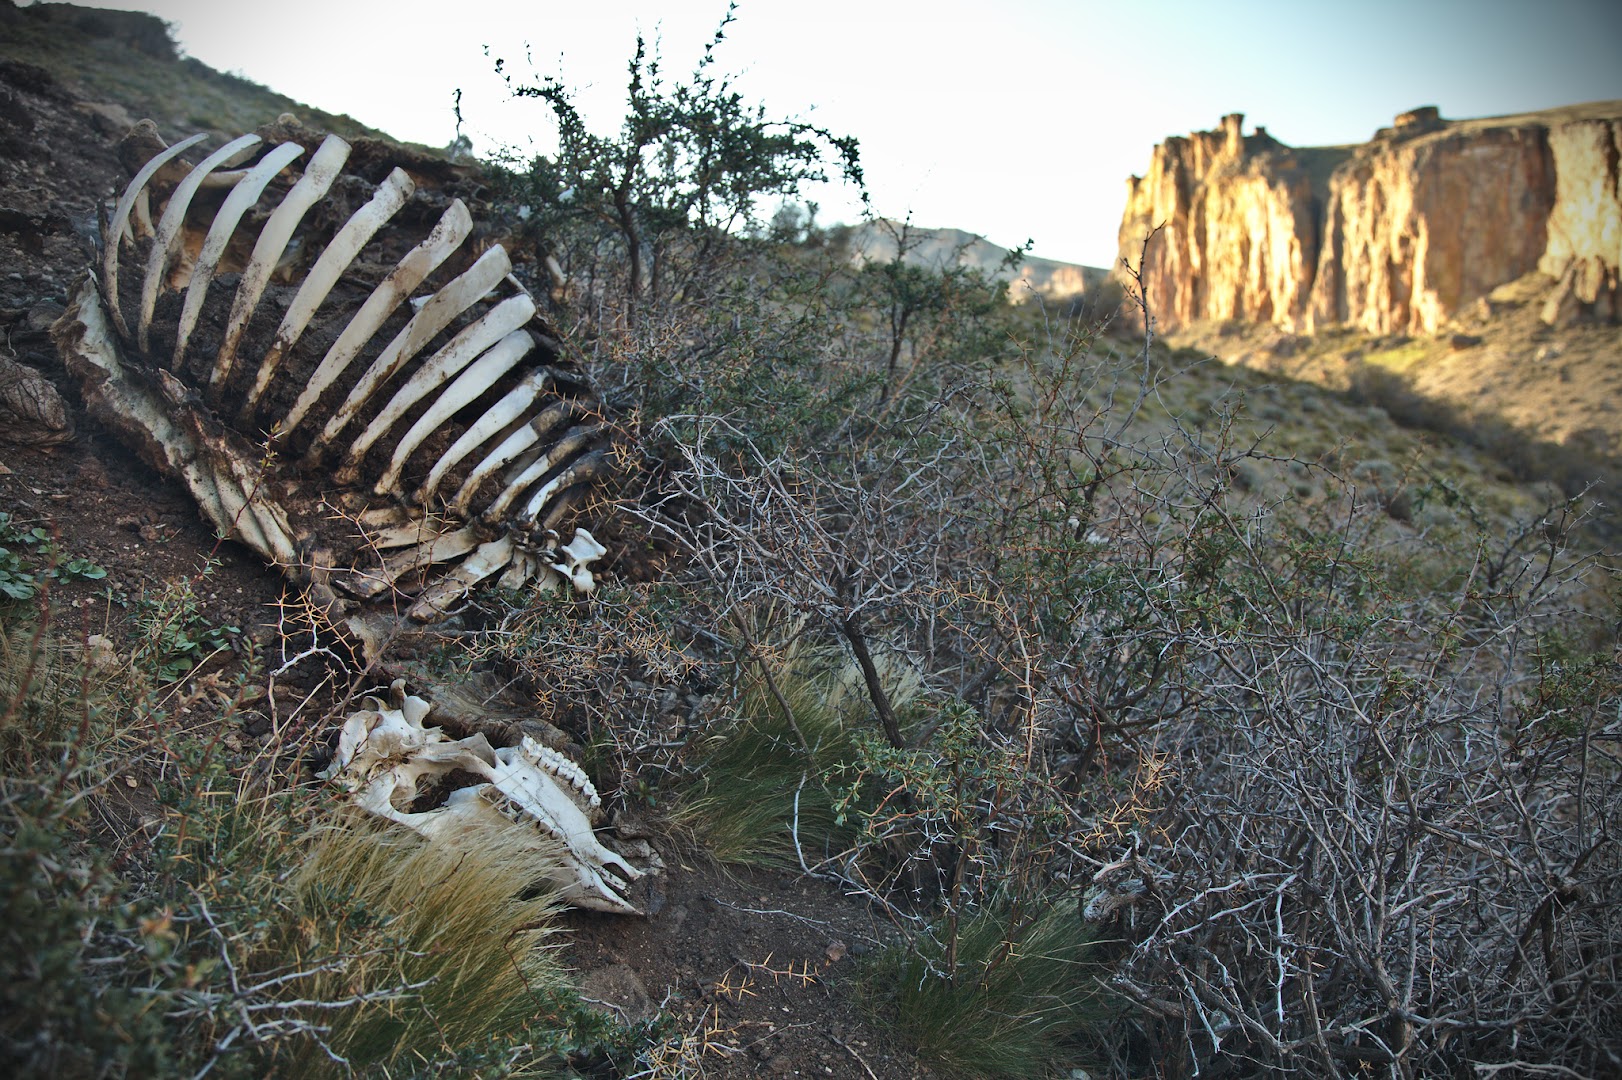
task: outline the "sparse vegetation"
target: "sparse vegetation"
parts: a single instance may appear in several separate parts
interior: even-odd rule
[[[514,85],[562,130],[560,154],[493,169],[492,188],[530,209],[531,282],[601,386],[628,480],[585,511],[616,554],[591,602],[487,592],[410,657],[467,685],[499,680],[579,743],[610,802],[724,862],[826,878],[871,909],[885,936],[856,979],[808,962],[729,957],[694,1023],[620,1027],[571,992],[552,946],[552,905],[523,871],[534,842],[500,831],[453,851],[337,814],[309,779],[306,758],[330,725],[278,721],[254,752],[228,752],[245,700],[270,678],[237,628],[204,607],[194,577],[136,600],[129,637],[93,645],[63,631],[39,587],[51,572],[94,579],[98,566],[55,556],[48,528],[0,516],[3,659],[0,669],[0,936],[0,1055],[19,1075],[521,1075],[572,1068],[636,1077],[699,1074],[715,1059],[743,1053],[720,1009],[770,978],[857,991],[870,1016],[943,1075],[1310,1076],[1601,1075],[1622,1068],[1622,759],[1617,567],[1590,542],[1591,491],[1565,474],[1556,490],[1507,482],[1549,472],[1511,458],[1519,437],[1436,416],[1407,431],[1406,344],[1365,369],[1348,396],[1232,368],[1030,305],[1011,307],[983,274],[878,263],[858,268],[810,212],[762,207],[827,169],[855,173],[855,145],[797,120],[770,123],[714,73],[720,33],[690,81],[672,85],[640,42],[631,64],[627,120],[615,138],[595,137],[562,84]]]
[[[105,578],[106,569],[83,557],[61,558],[48,530],[42,526],[19,525],[10,513],[0,511],[0,603],[32,600],[48,580],[70,580],[93,581]]]
[[[526,1074],[599,1052],[619,1036],[605,1017],[582,1006],[569,990],[549,939],[553,901],[534,887],[534,836],[518,827],[481,836],[471,848],[422,842],[337,813],[306,791],[286,792],[279,768],[232,776],[221,739],[254,672],[244,672],[234,693],[214,679],[181,686],[165,653],[137,653],[128,661],[68,646],[42,610],[32,624],[9,621],[0,629],[0,749],[5,754],[0,782],[0,894],[5,900],[0,1061],[16,1076],[369,1075]],[[182,713],[224,699],[224,709],[202,731],[185,730]]]

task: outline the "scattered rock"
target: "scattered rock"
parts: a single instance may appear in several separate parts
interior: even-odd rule
[[[103,134],[112,137],[121,136],[136,124],[137,120],[121,105],[108,102],[79,102],[75,107],[88,115],[94,127]]]
[[[1450,337],[1450,348],[1455,351],[1460,351],[1480,345],[1483,339],[1480,335],[1456,333]]]
[[[73,438],[74,431],[65,406],[54,386],[39,372],[4,355],[0,355],[0,441],[21,445],[39,447],[57,445]]]

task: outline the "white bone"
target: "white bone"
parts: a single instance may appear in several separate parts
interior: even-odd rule
[[[449,521],[431,516],[424,516],[388,525],[373,526],[366,534],[367,544],[381,550],[411,546],[430,541],[455,530]]]
[[[219,384],[235,363],[237,348],[262,295],[295,230],[312,205],[327,193],[351,153],[351,145],[335,135],[328,135],[311,159],[303,175],[286,195],[262,228],[248,263],[243,272],[224,336],[209,381],[211,387]]]
[[[387,346],[352,390],[341,407],[335,411],[316,440],[316,446],[324,446],[342,430],[381,384],[393,376],[457,316],[488,294],[507,276],[512,266],[504,248],[496,244],[479,258],[470,269],[443,287],[419,308],[408,323]]]
[[[216,213],[197,258],[185,296],[170,367],[182,368],[187,346],[218,264],[243,214],[256,203],[270,181],[304,152],[296,143],[283,143],[270,151],[261,162],[241,176]]]
[[[202,141],[207,135],[199,133],[165,149],[146,163],[134,176],[119,201],[109,223],[103,256],[102,277],[114,324],[120,337],[128,339],[129,331],[122,314],[118,291],[120,246],[128,226],[130,214],[138,199],[146,194],[146,185],[161,168],[186,150]],[[151,212],[147,209],[148,220]]]
[[[573,454],[584,448],[601,430],[600,425],[572,432],[557,444],[513,478],[483,512],[482,518],[490,523],[498,522],[506,513],[510,505],[544,476],[557,468]],[[532,522],[545,498],[574,482],[558,484],[562,475],[542,488],[531,508],[517,516],[522,520]]]
[[[498,581],[499,587],[510,590],[518,590],[527,582],[546,569],[534,556],[520,549],[515,551],[512,560]],[[555,589],[556,575],[546,571],[553,580]]]
[[[439,729],[423,726],[429,707],[421,698],[406,696],[398,680],[390,689],[397,703],[393,708],[372,697],[345,720],[332,764],[319,775],[342,784],[361,808],[427,836],[454,840],[476,816],[489,815],[497,806],[561,844],[566,852],[561,865],[536,868],[560,887],[564,900],[589,908],[631,914],[639,913],[624,897],[625,889],[644,874],[596,839],[589,816],[602,802],[578,764],[525,736],[518,746],[493,750],[483,735],[452,741]],[[420,783],[458,770],[483,778],[484,783],[452,792],[440,806],[415,813],[408,808],[418,800]]]
[[[258,145],[261,141],[257,135],[245,135],[227,144],[206,158],[189,172],[176,187],[159,221],[143,282],[140,316],[137,333],[139,346],[143,354],[149,353],[150,323],[164,275],[178,239],[191,201],[204,178],[217,167],[241,152]]]
[[[504,537],[482,545],[455,568],[424,591],[407,613],[410,619],[420,622],[427,622],[441,617],[457,604],[481,581],[505,567],[510,561],[515,551],[515,545],[511,539]]]
[[[283,433],[290,432],[298,426],[308,411],[344,370],[387,319],[420,283],[456,249],[471,231],[471,216],[460,199],[453,201],[427,238],[404,256],[396,266],[376,287],[333,344],[302,392],[282,421]]]
[[[512,368],[534,348],[534,339],[522,330],[509,334],[463,371],[450,386],[440,393],[397,444],[387,470],[374,487],[374,492],[379,495],[397,491],[401,474],[409,457],[421,443],[441,427],[457,412],[488,391],[494,382]]]
[[[479,486],[495,472],[527,451],[561,423],[579,417],[579,406],[569,400],[560,400],[549,405],[528,423],[515,430],[470,472],[450,504],[457,513],[466,515],[471,498]]]
[[[412,405],[449,379],[477,357],[509,335],[517,331],[534,316],[536,310],[533,300],[525,293],[503,301],[460,332],[412,375],[351,446],[346,459],[349,464],[337,474],[340,483],[352,483],[354,465],[372,444],[402,418]]]
[[[147,335],[163,288],[178,289],[175,350],[168,363],[179,375],[156,369],[161,390],[123,378],[115,344],[105,363],[95,363],[110,410],[133,438],[157,451],[188,484],[208,519],[274,561],[294,568],[329,603],[333,586],[371,597],[401,580],[422,591],[407,615],[425,620],[446,614],[476,584],[497,574],[506,587],[554,587],[566,579],[583,592],[595,584],[586,562],[557,551],[557,529],[591,482],[609,470],[599,426],[580,426],[591,406],[563,399],[538,407],[552,369],[524,361],[538,342],[559,347],[527,326],[536,316],[535,302],[512,276],[507,252],[494,246],[402,318],[395,313],[471,233],[471,216],[454,201],[429,235],[400,261],[351,311],[287,415],[275,421],[284,429],[319,428],[302,463],[288,467],[199,408],[184,356],[210,305],[223,298],[212,282],[246,215],[303,151],[295,142],[268,148],[246,136],[190,168],[175,158],[186,147],[165,148],[125,193],[108,229],[107,313],[118,315],[119,239],[130,227],[131,214],[149,203],[165,207],[148,250],[140,249],[145,266],[141,331]],[[279,264],[320,232],[299,230],[311,207],[329,193],[349,155],[347,143],[329,138],[266,216],[242,273],[205,385],[214,394],[239,375],[237,354]],[[259,363],[240,416],[254,419],[258,405],[345,272],[408,200],[415,186],[402,170],[396,170],[318,253]],[[353,443],[336,475],[317,475],[316,461],[392,385],[392,395]],[[381,508],[354,490],[327,496],[323,488],[351,486],[369,462],[383,466],[365,478],[376,494],[394,496]],[[427,510],[458,470],[466,471],[448,516]],[[339,564],[336,549],[360,555],[356,542],[387,553],[364,568]],[[205,186],[221,189],[211,221],[199,223],[197,192]],[[352,521],[359,532],[333,545],[321,519]],[[402,496],[403,477],[415,460],[427,476],[409,499]],[[421,353],[459,320],[467,323],[426,361]],[[391,322],[402,327],[386,345],[374,339]],[[480,505],[480,488],[496,493],[496,506]],[[518,293],[492,304],[504,281]],[[300,516],[295,532],[279,499]],[[347,388],[341,405],[331,407],[338,384]],[[387,436],[385,453],[367,452]],[[410,418],[404,438],[391,437]]]
[[[499,748],[495,752],[498,763],[491,776],[491,783],[525,812],[547,826],[554,836],[568,844],[576,877],[573,888],[565,887],[564,897],[585,907],[606,894],[618,898],[621,890],[643,874],[597,840],[584,811],[541,756],[542,747],[526,736],[517,747]],[[610,875],[616,875],[624,881],[617,881]]]
[[[563,562],[551,565],[551,569],[564,577],[579,594],[588,595],[594,590],[595,584],[593,574],[587,566],[606,554],[606,548],[585,528],[577,528],[574,538],[569,545],[558,550],[565,557]]]
[[[523,512],[517,515],[520,521],[529,522],[538,520],[548,500],[571,487],[595,478],[606,465],[606,455],[598,451],[579,458],[561,473],[531,497]]]
[[[467,455],[491,439],[519,418],[532,404],[551,379],[550,371],[541,369],[530,373],[474,423],[470,425],[434,466],[415,501],[425,503],[432,498],[445,474]]]
[[[311,268],[288,309],[264,358],[241,414],[245,417],[256,404],[273,377],[338,279],[371,238],[401,207],[415,189],[414,183],[403,170],[395,168],[378,188],[370,201],[350,218],[334,237]]]
[[[470,527],[442,535],[429,542],[393,554],[384,559],[383,571],[391,582],[412,570],[461,557],[479,546],[480,541],[474,530]]]
[[[297,562],[297,550],[286,515],[271,499],[250,463],[202,441],[195,429],[179,424],[169,415],[175,400],[185,400],[185,387],[166,372],[160,372],[169,394],[158,394],[148,384],[130,379],[119,357],[118,347],[93,285],[86,282],[69,312],[78,328],[75,337],[62,342],[64,358],[82,380],[95,382],[95,395],[107,410],[147,432],[171,469],[182,478],[211,522],[224,534],[237,534],[266,559],[292,565]]]

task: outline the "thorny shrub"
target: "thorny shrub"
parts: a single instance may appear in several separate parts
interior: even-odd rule
[[[808,867],[861,889],[924,946],[984,911],[1007,882],[1030,897],[1063,886],[1116,961],[1109,987],[1131,1006],[1115,1019],[1115,1068],[1181,1074],[1214,1069],[1412,1076],[1548,1062],[1579,1070],[1616,1068],[1619,999],[1616,830],[1619,717],[1614,628],[1602,624],[1607,565],[1568,547],[1586,500],[1559,496],[1523,524],[1493,519],[1440,477],[1401,514],[1339,461],[1283,459],[1242,429],[1238,405],[1190,425],[1173,402],[1179,374],[1150,343],[1127,356],[1085,326],[1031,339],[1020,360],[992,366],[925,360],[887,412],[820,423],[816,441],[755,432],[746,410],[668,414],[645,430],[665,463],[660,497],[632,510],[683,550],[685,579],[720,632],[737,612],[772,606],[808,623],[819,645],[841,647],[868,678],[869,734],[827,772],[864,826],[849,850]],[[924,715],[901,719],[871,658],[882,651],[925,673]],[[818,401],[814,367],[783,391],[787,400]]]

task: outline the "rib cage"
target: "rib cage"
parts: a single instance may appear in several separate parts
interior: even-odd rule
[[[127,164],[139,166],[104,226],[98,307],[88,291],[77,304],[77,352],[114,412],[134,413],[137,440],[160,465],[182,475],[214,523],[317,587],[369,602],[403,598],[411,618],[430,622],[451,611],[476,584],[497,575],[503,586],[555,585],[560,574],[589,589],[573,552],[600,548],[584,531],[560,563],[558,528],[591,487],[611,474],[609,439],[586,380],[559,359],[560,349],[500,245],[480,243],[465,201],[396,165],[375,185],[350,163],[351,145],[333,135],[320,141],[286,120],[226,144],[188,167],[182,158],[203,136],[164,147],[149,121],[136,126],[120,148]],[[95,355],[98,339],[117,340],[110,363]]]

